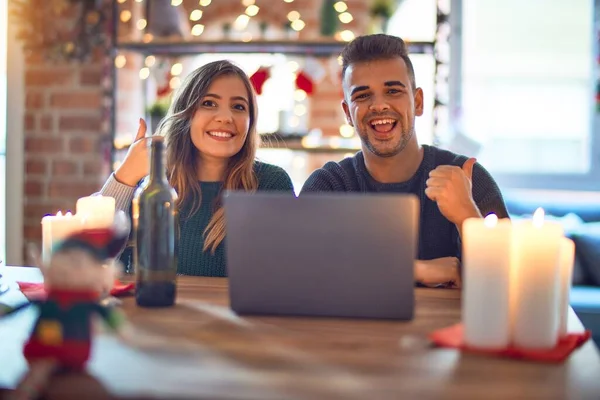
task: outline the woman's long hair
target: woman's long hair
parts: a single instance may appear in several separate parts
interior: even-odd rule
[[[241,68],[226,59],[209,63],[195,70],[185,78],[175,95],[165,117],[158,128],[158,133],[165,136],[167,145],[166,149],[168,181],[178,194],[177,206],[182,218],[190,217],[198,211],[201,205],[201,188],[197,176],[197,158],[199,154],[191,139],[191,121],[200,103],[215,79],[228,75],[239,76],[248,91],[250,121],[247,135],[241,150],[229,159],[224,178],[223,190],[241,190],[253,192],[257,190],[258,182],[253,167],[257,149],[259,145],[259,138],[256,132],[257,110],[255,92],[248,77]],[[204,251],[210,250],[213,254],[225,237],[225,217],[219,194],[219,199],[215,205],[215,211],[204,232]],[[190,210],[185,216],[180,213],[184,206]]]

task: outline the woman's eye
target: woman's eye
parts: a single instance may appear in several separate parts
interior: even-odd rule
[[[245,105],[241,104],[235,104],[237,105],[232,106],[236,109],[240,111],[245,111],[246,109]]]
[[[215,104],[213,101],[209,100],[206,100],[202,102],[202,106],[208,107],[212,107],[216,105]]]

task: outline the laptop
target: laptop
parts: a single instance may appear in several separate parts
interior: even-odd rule
[[[269,192],[228,192],[223,195],[227,232],[226,251],[231,309],[238,314],[390,319],[408,320],[413,318],[414,306],[414,287],[413,266],[417,251],[419,207],[417,196],[405,194],[364,194],[320,193],[295,197],[289,194]]]

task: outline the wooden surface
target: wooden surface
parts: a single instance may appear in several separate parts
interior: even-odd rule
[[[107,398],[111,395],[123,398],[159,397],[163,398],[256,399],[395,399],[399,398],[438,399],[600,399],[600,359],[597,348],[590,340],[563,364],[544,364],[463,354],[455,350],[433,348],[425,338],[430,331],[458,322],[460,318],[460,292],[456,290],[418,289],[416,293],[416,318],[411,322],[287,317],[238,317],[228,309],[227,279],[182,277],[178,281],[178,299],[176,307],[165,309],[145,309],[136,307],[133,297],[125,299],[123,306],[135,330],[135,342],[124,342],[106,331],[97,336],[87,375],[65,375],[55,380],[47,398]],[[27,367],[20,352],[35,316],[34,310],[28,310],[0,321],[0,387],[12,388]],[[37,269],[5,268],[0,271],[12,279],[35,281],[40,279]],[[22,301],[20,291],[0,296],[0,302],[8,303]],[[569,322],[570,330],[582,330],[582,325],[572,311]],[[85,389],[85,396],[77,392]]]

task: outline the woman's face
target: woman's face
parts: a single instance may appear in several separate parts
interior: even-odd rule
[[[241,78],[236,75],[225,75],[215,79],[209,88],[205,96],[201,98],[197,109],[191,120],[191,140],[200,153],[201,157],[207,157],[227,159],[238,153],[242,148],[247,137],[250,124],[250,100],[248,92]]]

